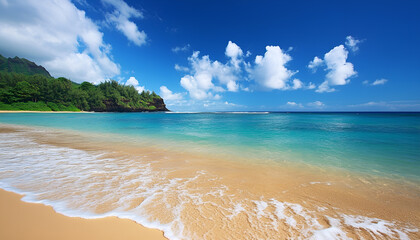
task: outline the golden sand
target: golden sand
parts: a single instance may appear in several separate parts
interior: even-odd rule
[[[377,222],[386,221],[392,234],[397,238],[399,229],[416,228],[420,227],[420,194],[418,186],[371,176],[358,175],[344,171],[303,165],[282,163],[260,163],[232,156],[228,159],[221,159],[219,155],[198,154],[187,149],[171,148],[163,149],[156,145],[148,146],[139,143],[119,142],[118,138],[105,139],[103,135],[95,137],[66,131],[33,131],[29,128],[0,126],[0,133],[19,132],[38,143],[87,151],[103,152],[103,159],[117,159],[112,163],[126,174],[134,167],[140,167],[146,162],[157,176],[151,179],[146,187],[166,186],[154,194],[153,202],[146,204],[143,208],[151,221],[156,220],[164,224],[174,220],[174,209],[182,203],[182,211],[176,213],[185,225],[184,231],[208,239],[283,239],[309,235],[301,235],[310,230],[335,228],[334,222],[329,217],[339,220],[341,228],[349,237],[371,239],[374,233],[365,229],[347,226],[343,218],[358,219],[357,216],[366,216],[370,225],[376,227]],[[137,179],[143,175],[117,176],[118,172],[109,173],[95,176],[96,186],[98,193],[92,194],[92,198],[104,198],[104,191],[98,191],[106,185],[121,190],[121,183]],[[130,209],[139,206],[145,199],[138,187],[142,183],[135,182],[124,190],[128,196],[136,189],[141,197],[129,199]],[[114,203],[104,203],[94,210],[99,214],[115,209]],[[407,235],[413,239],[420,239],[419,231],[406,231]],[[284,208],[284,219],[277,213],[279,204]],[[317,219],[320,226],[312,227],[312,219]],[[293,226],[287,218],[297,222]],[[177,182],[173,186],[169,184],[171,180]],[[71,194],[84,194],[83,190]],[[234,206],[239,209],[235,215]],[[122,180],[113,181],[115,177]]]
[[[79,218],[67,217],[55,212],[51,207],[40,204],[27,203],[20,200],[22,196],[17,194],[5,191],[0,189],[0,239],[9,240],[39,240],[58,240],[56,239],[67,240],[82,239],[91,240],[97,239],[104,240],[117,240],[124,239],[143,240],[165,239],[162,232],[158,230],[146,228],[130,220],[113,217],[109,217],[101,219],[94,219],[90,220]]]

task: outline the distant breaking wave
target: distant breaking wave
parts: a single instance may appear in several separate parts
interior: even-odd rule
[[[171,114],[268,114],[271,112],[264,112],[252,111],[248,112],[246,111],[242,111],[238,112],[235,111],[231,112],[166,112],[164,113]]]

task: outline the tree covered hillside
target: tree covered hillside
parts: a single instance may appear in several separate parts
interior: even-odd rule
[[[153,92],[145,91],[140,93],[132,86],[124,86],[113,80],[104,82],[98,85],[94,85],[88,82],[84,82],[80,84],[75,83],[65,78],[55,78],[40,74],[17,73],[4,70],[0,72],[0,110],[23,110],[46,111],[92,111],[103,112],[107,111],[118,112],[164,111],[168,111],[162,98]]]
[[[1,55],[0,56],[0,71],[11,72],[22,73],[27,75],[40,74],[48,77],[52,77],[49,73],[44,67],[36,65],[35,63],[28,60],[24,58],[15,57],[13,58],[6,58]]]

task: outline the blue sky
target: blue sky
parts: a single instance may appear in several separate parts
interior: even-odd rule
[[[0,54],[10,57],[17,56],[24,57],[44,66],[56,77],[63,76],[77,82],[88,81],[96,83],[112,78],[122,83],[134,85],[140,92],[144,89],[154,91],[162,96],[170,109],[176,111],[360,111],[384,110],[403,111],[420,110],[420,61],[418,57],[420,53],[420,1],[267,1],[141,1],[105,0],[91,1],[47,0],[43,1],[27,0],[0,0]]]

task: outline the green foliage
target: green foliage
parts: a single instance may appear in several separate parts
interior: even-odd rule
[[[0,103],[0,109],[3,110],[19,110],[38,111],[51,111],[51,107],[50,109],[44,102],[40,101],[41,102],[17,102],[10,104]]]
[[[0,110],[23,110],[46,111],[118,111],[122,112],[131,111],[165,111],[167,110],[161,98],[155,92],[143,91],[140,95],[133,86],[124,86],[115,81],[110,81],[104,82],[96,86],[87,82],[80,84],[76,84],[65,78],[54,78],[39,74],[31,75],[27,75],[19,73],[0,71]],[[2,60],[0,57],[0,65]]]

